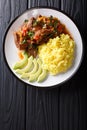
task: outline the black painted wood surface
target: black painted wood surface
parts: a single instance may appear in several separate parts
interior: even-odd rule
[[[0,130],[87,130],[87,105],[86,107],[87,101],[86,102],[87,94],[86,87],[87,85],[86,81],[87,71],[87,38],[87,15],[86,17],[87,11],[87,1],[85,0],[32,0],[0,0]],[[5,31],[9,23],[17,16],[21,13],[28,9],[29,8],[34,7],[37,6],[44,6],[55,7],[65,12],[74,20],[78,27],[81,32],[83,39],[84,51],[85,49],[84,58],[82,64],[79,70],[76,74],[71,80],[64,84],[59,87],[50,89],[41,89],[29,86],[27,86],[15,78],[8,69],[4,61],[3,54],[3,39]]]

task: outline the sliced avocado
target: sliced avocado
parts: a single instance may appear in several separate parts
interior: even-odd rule
[[[34,65],[32,71],[29,73],[30,75],[35,73],[36,72],[38,68],[38,64],[36,59],[33,60]]]
[[[20,74],[23,74],[25,72],[31,71],[30,70],[32,66],[33,61],[33,57],[32,56],[28,58],[28,64],[24,67],[26,68],[21,69],[17,69],[16,72],[16,73]]]
[[[18,74],[22,74],[24,72],[20,69],[16,69],[15,73],[16,72]]]
[[[29,77],[29,81],[32,82],[36,81],[38,77],[41,73],[42,71],[40,58],[39,60],[38,58],[37,62],[39,67],[38,68],[37,72],[30,75]]]
[[[37,80],[37,82],[41,82],[45,80],[48,74],[47,71],[48,70],[42,69],[42,72],[39,76]]]
[[[27,53],[24,53],[23,51],[23,56],[24,56],[23,60],[22,60],[18,62],[16,62],[16,63],[13,67],[14,70],[21,68],[22,68],[26,65],[28,61],[28,57]]]
[[[31,71],[27,73],[23,73],[21,76],[21,78],[26,78],[30,77],[30,75],[35,73],[36,72],[38,68],[38,64],[36,59],[34,59],[33,62],[33,67]]]
[[[23,73],[20,77],[20,78],[25,79],[29,78],[30,74],[28,73]]]

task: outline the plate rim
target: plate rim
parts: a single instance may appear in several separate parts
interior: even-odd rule
[[[70,80],[71,79],[72,79],[79,69],[82,63],[84,55],[84,47],[82,34],[78,27],[77,26],[77,25],[73,19],[72,20],[72,16],[71,18],[67,13],[63,11],[58,9],[58,8],[53,7],[41,6],[35,6],[37,7],[32,7],[24,11],[13,19],[9,24],[6,29],[4,34],[3,43],[3,54],[5,63],[7,67],[13,75],[15,77],[17,78],[15,79],[17,79],[28,86],[28,85],[31,86],[41,88],[53,88],[58,87],[63,84]],[[51,9],[55,11],[57,11],[64,14],[65,15],[73,22],[78,30],[79,33],[82,41],[82,54],[80,62],[77,68],[73,74],[68,78],[60,83],[54,85],[48,86],[39,86],[28,83],[27,83],[22,80],[17,76],[15,74],[15,72],[14,74],[10,67],[7,61],[5,51],[5,40],[8,32],[13,23],[21,16],[29,11],[34,10],[35,9]]]

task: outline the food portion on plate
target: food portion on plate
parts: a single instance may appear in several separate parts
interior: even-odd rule
[[[48,74],[46,69],[43,69],[41,60],[39,59],[41,58],[37,58],[37,59],[32,56],[28,57],[27,53],[26,52],[22,52],[22,56],[25,57],[20,61],[15,64],[13,68],[14,69],[16,73],[20,74],[20,77],[23,79],[27,79],[31,82],[35,81],[40,82],[44,81],[46,78]]]
[[[60,23],[60,21],[56,18],[52,16],[48,17],[39,15],[37,18],[35,18],[33,17],[28,20],[26,19],[21,27],[15,32],[14,33],[15,42],[18,49],[19,47],[19,50],[27,50],[25,51],[29,54],[27,55],[33,55],[35,58],[37,55],[37,46],[47,42],[50,38],[53,38],[60,35],[62,33],[66,34],[67,32],[67,31],[64,25]]]
[[[73,62],[74,56],[74,52],[75,44],[73,40],[72,40],[68,34],[60,34],[62,35],[55,37],[57,38],[49,39],[50,40],[46,43],[43,43],[45,44],[39,46],[38,49],[38,54],[41,60],[42,60],[43,66],[44,69],[48,70],[48,72],[52,75],[56,75],[60,73],[65,72],[70,68]]]
[[[48,74],[55,75],[65,72],[72,66],[74,57],[75,43],[71,36],[70,35],[65,25],[60,22],[58,18],[52,16],[46,17],[48,16],[43,16],[39,15],[39,16],[35,18],[33,17],[29,19],[24,20],[24,22],[18,30],[14,32],[14,40],[19,52],[19,56],[21,60],[15,64],[13,68],[15,71],[15,72],[19,74],[21,78],[27,79],[31,82],[35,81],[40,82],[44,81],[48,75]]]

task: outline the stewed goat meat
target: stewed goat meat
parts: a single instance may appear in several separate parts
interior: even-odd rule
[[[33,17],[27,20],[27,19],[25,20],[23,24],[19,29],[18,31],[14,32],[14,37],[15,43],[18,49],[21,50],[26,50],[29,55],[33,55],[35,58],[37,55],[37,46],[44,43],[45,42],[46,42],[51,38],[53,38],[60,35],[62,33],[66,33],[66,29],[64,25],[62,24],[61,23],[58,19],[52,16],[50,16],[48,17],[39,15],[39,16],[35,18]]]

